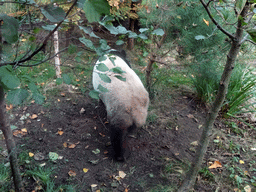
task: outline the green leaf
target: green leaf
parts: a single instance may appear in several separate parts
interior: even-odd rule
[[[59,7],[55,7],[54,5],[50,4],[47,5],[43,8],[41,8],[41,11],[44,16],[52,22],[56,23],[64,20],[66,15],[66,14],[63,9]]]
[[[99,84],[98,88],[100,92],[108,92],[108,89]]]
[[[256,42],[256,29],[250,29],[246,31],[251,37],[254,42]]]
[[[111,83],[111,79],[105,74],[99,74],[99,76],[101,79],[103,81],[107,83]]]
[[[110,60],[113,64],[115,67],[115,61],[116,57],[112,57],[114,56],[108,58],[110,59]]]
[[[59,85],[63,83],[63,79],[61,78],[57,78],[56,80],[56,84]]]
[[[28,91],[24,89],[14,89],[16,90],[12,90],[8,92],[7,99],[9,101],[13,104],[17,105],[22,104],[29,95]]]
[[[205,38],[206,37],[202,35],[199,35],[195,36],[195,39],[198,40],[204,40]]]
[[[124,43],[125,42],[121,40],[117,40],[119,41],[116,41],[116,45],[123,45]]]
[[[95,47],[92,41],[83,37],[84,38],[79,38],[80,42],[81,42],[87,47],[93,50],[95,50]]]
[[[62,76],[63,80],[66,84],[71,84],[71,79],[70,78],[67,74],[63,74]]]
[[[53,161],[56,161],[58,159],[59,155],[57,153],[53,152],[49,152],[49,159]]]
[[[92,28],[91,27],[87,27],[79,26],[80,30],[81,29],[87,34],[91,37],[98,38],[100,38],[98,36],[94,34]]]
[[[144,34],[139,34],[138,37],[145,40],[149,38]]]
[[[10,125],[10,128],[13,130],[18,128],[18,127],[14,125]]]
[[[3,84],[5,88],[11,90],[9,89],[14,89],[20,85],[20,80],[14,75],[6,71],[6,73],[4,74],[0,74],[1,83]]]
[[[128,37],[131,38],[137,38],[139,36],[134,32],[129,32]]]
[[[104,54],[103,56],[99,57],[98,61],[99,59],[99,63],[100,62],[107,60],[107,58]]]
[[[163,36],[164,34],[164,30],[162,29],[156,29],[151,33],[154,35]]]
[[[108,45],[106,40],[105,39],[101,39],[100,42],[100,46],[101,50],[105,50],[103,51],[111,49]]]
[[[41,93],[37,92],[33,92],[32,97],[34,99],[36,103],[40,104],[40,105],[44,103],[45,99],[45,98]]]
[[[38,6],[34,0],[19,0],[19,3],[24,3],[33,5],[34,4],[37,8]]]
[[[0,14],[0,20],[3,20],[3,25],[1,27],[1,31],[3,36],[7,42],[11,44],[16,42],[18,39],[18,31],[19,25],[18,21],[14,18],[6,15],[7,14]]]
[[[120,67],[116,67],[111,69],[110,70],[110,71],[115,73],[122,74],[127,72],[123,71]]]
[[[89,96],[94,99],[99,99],[99,92],[95,90],[93,90],[89,92]]]
[[[235,7],[237,14],[238,15],[240,15],[242,10],[243,10],[243,9],[245,5],[247,0],[236,0]]]
[[[42,28],[46,30],[51,31],[57,26],[55,25],[45,25],[47,26],[42,26]]]
[[[98,149],[94,150],[91,151],[95,154],[99,154],[100,152],[100,150]]]
[[[98,63],[96,67],[97,69],[98,70],[102,72],[105,72],[109,70],[109,68],[103,63],[99,63],[99,65]]]
[[[140,27],[139,32],[142,33],[149,30],[149,28],[141,28]]]
[[[32,82],[28,84],[28,87],[32,93],[34,92],[38,92],[37,86],[33,83]]]
[[[78,0],[77,5],[78,8],[83,9],[84,5],[84,4],[86,0]]]
[[[128,32],[126,28],[122,26],[118,26],[117,28],[116,26],[116,29],[119,35],[120,34],[127,34]]]
[[[115,75],[116,78],[120,80],[125,82],[126,80],[126,78],[123,78],[123,77],[119,75]]]
[[[110,14],[110,7],[107,1],[108,0],[86,0],[84,4],[83,9],[85,13],[86,17],[90,23],[93,22],[99,22],[100,20],[101,15],[105,15]]]

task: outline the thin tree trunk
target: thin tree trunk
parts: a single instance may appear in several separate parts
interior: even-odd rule
[[[55,66],[56,74],[57,78],[61,78],[61,74],[60,63],[60,57],[58,53],[59,51],[59,41],[58,37],[58,33],[57,29],[54,33],[54,49],[56,56],[54,58],[55,62]]]
[[[153,70],[153,64],[155,61],[156,55],[155,55],[152,53],[150,57],[150,59],[146,69],[146,87],[148,92],[150,93],[151,89],[151,73]]]
[[[221,79],[217,95],[215,100],[213,103],[209,113],[208,113],[204,127],[203,132],[200,139],[200,144],[197,150],[196,155],[194,161],[181,186],[178,190],[178,192],[186,192],[192,189],[196,180],[197,173],[199,171],[210,140],[210,137],[212,133],[213,124],[220,110],[225,98],[233,69],[235,65],[235,61],[240,49],[241,41],[243,33],[241,19],[238,20],[237,28],[234,40],[232,42],[230,50],[228,54],[226,63]],[[246,4],[240,16],[244,17],[248,11],[248,7]]]
[[[10,161],[10,164],[12,172],[15,189],[16,192],[20,192],[24,191],[23,189],[21,176],[20,173],[17,157],[17,150],[13,136],[12,131],[9,125],[6,120],[5,113],[4,96],[4,92],[3,88],[0,83],[0,128],[2,131],[4,135],[6,142],[8,152]]]

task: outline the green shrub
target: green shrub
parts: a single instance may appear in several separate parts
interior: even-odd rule
[[[256,84],[256,77],[253,73],[252,75],[252,70],[247,67],[246,66],[237,64],[237,65],[234,69],[229,86],[227,95],[226,96],[226,100],[223,107],[223,111],[228,115],[232,115],[231,116],[243,113],[250,112],[255,112],[255,107],[256,103],[248,103],[247,101],[251,99],[255,98],[256,92],[255,88]]]

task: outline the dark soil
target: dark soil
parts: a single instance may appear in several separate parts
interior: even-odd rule
[[[53,168],[52,175],[53,180],[57,186],[64,185],[74,185],[77,191],[91,191],[91,184],[97,184],[96,188],[105,191],[160,191],[152,189],[157,186],[171,186],[174,192],[180,184],[184,175],[195,155],[196,143],[199,140],[202,129],[200,129],[205,119],[205,113],[201,106],[192,97],[179,95],[173,101],[170,107],[171,111],[164,111],[155,122],[148,123],[144,127],[137,130],[128,138],[128,146],[130,154],[128,158],[125,162],[117,162],[113,159],[110,141],[107,121],[102,108],[99,108],[97,102],[91,100],[88,97],[62,90],[57,93],[57,95],[47,99],[46,103],[42,106],[34,103],[21,107],[17,107],[9,111],[11,117],[11,125],[18,126],[17,131],[26,128],[28,132],[24,135],[15,135],[19,155],[31,153],[35,154],[42,153],[44,160],[39,160],[33,157],[30,158],[27,165],[23,163],[21,167],[22,173],[29,169],[29,165],[44,165],[45,168]],[[207,161],[213,157],[227,163],[232,156],[223,156],[223,149],[219,149],[212,143],[206,156],[206,161],[204,166],[207,166]],[[198,181],[194,191],[215,191],[217,186],[209,184],[205,178],[198,177]],[[24,177],[26,191],[34,191],[39,185],[34,178]],[[178,168],[177,172],[182,174],[165,174],[165,166],[174,161]],[[63,157],[55,161],[49,160],[49,152],[54,152]],[[123,171],[126,175],[123,179],[119,177],[119,171]],[[223,124],[217,121],[215,125],[218,128],[223,128]],[[27,113],[30,117],[24,120],[19,119]],[[161,123],[163,119],[168,119],[169,124]],[[215,174],[220,174],[222,170],[215,170]],[[37,118],[30,118],[33,114],[37,114]],[[84,172],[84,168],[88,169],[88,172]]]
[[[179,161],[192,161],[194,154],[190,143],[199,139],[201,130],[198,128],[204,119],[204,114],[196,104],[192,98],[184,97],[176,100],[172,106],[172,111],[166,112],[166,117],[172,120],[174,127],[162,128],[150,124],[135,131],[134,135],[131,135],[128,140],[130,155],[125,162],[117,162],[112,159],[112,151],[105,117],[97,107],[97,103],[85,97],[76,95],[76,99],[71,93],[65,93],[64,98],[59,92],[59,97],[47,101],[44,106],[33,104],[12,110],[14,117],[11,121],[11,125],[15,125],[20,129],[27,128],[28,132],[25,136],[15,137],[20,154],[22,151],[31,152],[35,154],[41,152],[46,159],[36,162],[40,164],[46,162],[46,167],[54,167],[53,174],[54,179],[57,184],[75,184],[80,191],[87,191],[92,184],[97,184],[99,188],[104,188],[108,191],[123,191],[127,188],[131,191],[146,191],[158,184],[168,184],[168,180],[161,175],[164,163],[166,165],[166,159],[175,159]],[[64,158],[58,160],[54,163],[49,160],[48,156],[49,152],[55,152]],[[28,118],[22,125],[21,116],[28,113],[32,116],[35,113],[38,117],[34,119]],[[27,187],[27,191],[33,191],[37,184],[30,181],[26,181],[31,183]],[[127,174],[124,178],[118,181],[119,170]],[[73,171],[77,174],[71,177],[68,171]],[[97,149],[101,150],[99,154],[93,153]],[[89,169],[87,173],[83,172],[83,168]],[[62,135],[58,134],[58,131],[63,131]],[[83,107],[85,111],[82,113],[80,112]],[[69,148],[73,144],[74,148]]]

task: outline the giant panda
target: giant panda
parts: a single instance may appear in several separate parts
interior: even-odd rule
[[[114,156],[117,161],[125,161],[124,155],[126,148],[127,150],[126,141],[127,133],[137,127],[141,127],[145,124],[146,120],[149,103],[149,95],[143,84],[137,74],[132,70],[130,65],[126,58],[125,52],[120,52],[115,50],[111,50],[111,51],[103,56],[106,58],[102,61],[98,60],[95,65],[93,70],[92,79],[94,89],[99,92],[100,99],[104,104],[106,109],[107,115],[110,125],[110,137],[114,152]],[[101,63],[103,63],[110,69],[117,67],[119,67],[125,72],[120,75],[126,80],[121,80],[115,77],[116,73],[108,71],[104,72],[97,70],[97,66]],[[111,83],[106,83],[100,78],[99,74],[106,74],[111,79]],[[98,86],[100,85],[107,89],[107,92],[101,92]]]

